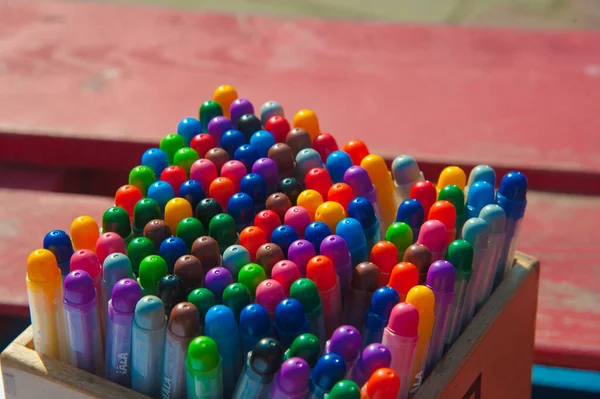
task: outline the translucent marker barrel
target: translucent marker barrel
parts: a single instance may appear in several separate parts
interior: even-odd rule
[[[283,350],[278,341],[273,338],[264,338],[258,342],[249,354],[235,389],[233,396],[234,399],[252,398],[259,399],[268,399],[272,384],[275,374],[280,367],[283,359]]]
[[[461,239],[453,241],[448,248],[446,258],[455,267],[456,273],[454,292],[454,302],[452,308],[452,314],[445,345],[446,352],[459,335],[461,331],[461,315],[465,307],[465,303],[468,286],[471,279],[472,265],[474,252],[471,244]]]
[[[290,297],[299,301],[303,307],[310,326],[309,332],[319,338],[320,342],[324,345],[327,338],[324,321],[321,299],[317,287],[313,281],[307,278],[300,278],[291,285],[290,292]]]
[[[204,336],[200,336],[191,341],[188,348],[185,363],[186,375],[187,399],[210,399],[223,398],[222,360],[219,354],[216,343],[211,338]]]
[[[479,309],[491,294],[496,278],[500,278],[497,265],[501,254],[503,243],[505,239],[505,234],[506,216],[504,211],[499,205],[491,204],[484,207],[480,212],[479,217],[487,221],[490,228],[489,250],[483,264],[487,264],[486,272],[482,279],[482,284],[478,295],[476,307]]]
[[[360,330],[362,328],[367,310],[371,302],[372,296],[378,286],[380,273],[378,268],[374,263],[368,262],[361,262],[354,269],[353,267],[351,285],[349,291],[343,306],[342,316],[341,320],[343,324],[348,324],[353,326]]]
[[[315,282],[318,289],[322,304],[326,335],[330,336],[333,332],[340,324],[342,307],[341,306],[341,299],[339,281],[332,262],[329,258],[319,255],[311,259],[307,266],[307,277]]]
[[[269,398],[274,399],[304,399],[308,392],[308,384],[310,376],[310,368],[308,364],[304,359],[297,357],[293,357],[286,360],[276,374],[271,387]]]

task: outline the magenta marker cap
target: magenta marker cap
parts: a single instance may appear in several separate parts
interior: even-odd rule
[[[350,252],[346,243],[344,239],[337,235],[330,235],[324,239],[321,243],[320,248],[320,254],[327,257],[334,263],[334,267],[338,270],[342,266],[350,264],[351,260]]]
[[[454,285],[456,272],[454,266],[449,262],[442,259],[431,264],[428,270],[426,281],[426,285],[434,291],[446,293],[454,292]]]
[[[126,278],[117,282],[113,288],[111,301],[113,309],[121,313],[133,313],[137,303],[142,296],[141,288],[136,281],[130,278]]]
[[[296,398],[305,397],[308,392],[309,381],[311,370],[308,364],[304,359],[297,357],[292,357],[284,362],[275,377],[274,385],[270,397],[277,398]]]
[[[300,206],[293,206],[287,210],[284,216],[284,224],[292,227],[296,232],[299,238],[303,238],[307,226],[312,222],[311,217],[309,213],[304,207]]]
[[[336,328],[327,344],[327,352],[339,354],[343,358],[345,362],[349,363],[355,361],[360,353],[362,340],[359,332],[355,327],[348,325],[343,325],[337,328]]]
[[[86,272],[82,270],[78,270],[68,273],[64,280],[64,302],[73,306],[89,304],[94,299],[96,295],[92,277]]]
[[[228,285],[233,283],[233,279],[231,273],[226,268],[218,266],[210,269],[205,277],[205,281],[204,286],[208,289],[213,293],[217,301],[221,301],[223,292]]]
[[[372,182],[367,171],[363,168],[359,166],[352,166],[346,170],[344,174],[344,182],[349,185],[352,189],[355,197],[364,197],[368,199],[374,195],[374,187]]]
[[[317,255],[314,247],[309,241],[302,239],[293,242],[288,249],[288,259],[297,265],[301,276],[306,276],[306,268],[308,263],[310,259]]]
[[[402,302],[394,306],[390,315],[387,328],[396,335],[409,338],[418,336],[419,313],[416,307],[410,303]]]
[[[418,238],[417,243],[424,245],[432,252],[438,252],[442,251],[446,249],[446,230],[445,226],[441,221],[435,220],[429,220],[424,223],[421,227]]]
[[[287,297],[283,287],[279,282],[273,279],[266,279],[259,284],[256,289],[256,302],[264,307],[272,318],[273,314],[274,315],[276,307],[281,301]]]

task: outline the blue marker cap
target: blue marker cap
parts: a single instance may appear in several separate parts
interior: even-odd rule
[[[392,177],[397,185],[402,185],[417,181],[422,179],[421,172],[417,163],[415,159],[408,155],[402,155],[397,157],[396,157],[392,163],[391,168]]]
[[[235,244],[228,247],[224,252],[222,256],[222,265],[232,274],[233,281],[237,282],[237,277],[240,269],[247,264],[251,262],[250,254],[246,248],[240,245]]]
[[[474,249],[479,248],[487,248],[491,231],[490,227],[486,220],[476,217],[467,220],[463,226],[462,231],[462,238],[466,241],[473,246]]]
[[[325,392],[330,391],[335,384],[344,378],[346,371],[346,365],[344,359],[339,354],[333,353],[329,353],[322,356],[318,361],[311,374],[310,383],[310,391],[314,393],[315,387]]]
[[[153,170],[155,176],[160,176],[162,172],[165,168],[169,166],[167,154],[164,151],[157,148],[151,148],[146,150],[142,156],[141,164],[150,168]]]
[[[121,253],[114,253],[106,257],[103,264],[102,278],[111,288],[120,280],[124,278],[134,278],[132,270],[132,266],[129,258],[125,255]]]
[[[272,134],[265,130],[259,130],[252,135],[248,143],[254,148],[261,158],[267,158],[269,149],[276,143],[274,138]]]
[[[495,204],[491,204],[485,206],[481,211],[478,217],[487,221],[492,234],[501,234],[505,232],[506,220],[506,216],[504,210],[499,206]]]
[[[169,237],[164,240],[160,245],[159,250],[159,255],[167,262],[169,274],[174,274],[174,265],[178,258],[189,253],[189,250],[185,241],[180,238],[176,237]]]
[[[298,240],[298,236],[295,230],[291,226],[287,225],[280,225],[273,230],[271,237],[271,242],[277,245],[281,248],[283,252],[286,259],[288,255],[288,250],[290,246],[294,241]]]
[[[298,335],[309,332],[309,324],[303,306],[298,300],[291,298],[286,298],[279,303],[275,309],[274,324],[281,346],[287,349]]]
[[[179,189],[179,197],[186,199],[191,205],[192,209],[196,209],[197,204],[206,197],[204,189],[198,181],[194,180],[188,180],[181,185]]]
[[[413,236],[418,237],[418,231],[420,230],[420,226],[424,223],[425,220],[424,209],[422,205],[418,200],[414,199],[408,199],[403,201],[398,208],[395,222],[402,222],[410,226],[413,230]],[[417,233],[415,235],[415,229]]]
[[[378,288],[373,294],[370,305],[365,318],[365,328],[369,330],[381,330],[386,326],[393,307],[401,301],[398,293],[394,288],[387,286]]]
[[[483,207],[489,204],[493,204],[495,195],[494,188],[490,183],[484,181],[480,181],[473,184],[469,189],[466,202],[467,218],[478,217]]]
[[[243,193],[237,193],[229,198],[227,208],[227,212],[232,216],[235,221],[238,232],[244,229],[244,228],[253,224],[255,215],[253,199],[248,194],[241,192]]]
[[[359,221],[353,218],[344,218],[336,225],[336,234],[342,237],[346,241],[352,257],[352,264],[355,266],[362,262],[368,261],[368,255],[366,239],[362,226]]]
[[[168,183],[164,181],[156,181],[149,186],[148,190],[147,197],[156,201],[160,208],[163,214],[166,206],[169,201],[175,197],[175,193],[173,187]]]
[[[267,199],[266,184],[263,178],[259,175],[255,173],[250,173],[245,175],[240,182],[240,191],[245,193],[249,195],[254,201],[255,211],[258,211],[264,209],[266,200]]]
[[[243,163],[247,170],[251,170],[253,165],[260,157],[258,152],[249,144],[243,144],[236,149],[234,153],[234,159]]]
[[[489,183],[493,186],[495,186],[496,180],[496,175],[494,170],[491,166],[487,165],[477,165],[470,172],[467,184],[468,187],[472,186],[475,183],[479,181],[485,181]]]
[[[45,235],[43,241],[43,248],[51,251],[54,255],[63,276],[66,276],[70,271],[70,259],[74,252],[70,237],[67,233],[61,230],[52,230]]]
[[[327,157],[326,162],[326,167],[331,177],[333,184],[337,183],[344,182],[344,175],[345,171],[353,165],[351,158],[346,152],[338,150],[333,152]]]
[[[146,330],[155,330],[166,324],[165,308],[161,299],[153,295],[148,295],[141,298],[137,303],[135,309],[133,323],[141,329]]]
[[[311,148],[307,148],[300,150],[296,156],[296,168],[297,178],[300,182],[304,183],[306,174],[313,168],[323,168],[324,166],[321,158],[318,152]]]
[[[527,179],[523,173],[516,171],[509,172],[502,178],[499,189],[497,194],[496,203],[504,209],[507,218],[514,219],[518,219],[522,217],[525,211],[527,201],[526,196],[528,187],[528,183]]]
[[[263,306],[255,303],[247,305],[243,308],[240,314],[239,328],[241,334],[259,339],[265,336],[271,332],[271,324],[268,312]]]
[[[190,146],[191,140],[198,134],[203,133],[202,125],[198,119],[189,117],[183,119],[178,123],[177,130],[177,134],[183,137],[185,141],[186,146]]]
[[[314,248],[316,253],[319,254],[321,242],[328,236],[332,234],[332,233],[328,225],[322,222],[313,222],[306,227],[305,231],[304,238],[311,243]]]
[[[260,112],[260,116],[261,122],[264,126],[270,118],[274,116],[284,116],[284,112],[283,108],[280,104],[275,101],[266,101],[261,107]]]
[[[224,305],[215,305],[206,312],[205,319],[205,334],[216,340],[220,337],[229,339],[233,334],[238,334],[238,327],[233,313],[231,309]]]
[[[359,221],[366,234],[368,229],[370,234],[376,233],[371,231],[375,225],[378,230],[378,220],[374,210],[373,206],[370,201],[363,197],[356,197],[349,203],[348,208],[348,216],[355,219]]]
[[[236,149],[242,145],[247,144],[248,142],[245,136],[241,131],[235,129],[231,129],[224,132],[221,137],[221,146],[228,154],[230,159],[233,159]]]

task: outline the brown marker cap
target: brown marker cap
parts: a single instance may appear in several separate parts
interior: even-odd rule
[[[302,149],[312,148],[311,138],[307,131],[301,128],[293,128],[288,134],[286,138],[286,143],[293,150],[294,156],[298,154]]]
[[[411,263],[416,266],[416,267],[419,272],[419,284],[423,285],[425,282],[428,270],[431,263],[431,253],[429,249],[425,246],[421,244],[413,244],[407,248],[404,254],[402,261]]]
[[[205,158],[213,162],[216,167],[219,172],[225,163],[229,161],[229,156],[227,152],[223,149],[219,147],[210,149],[205,155]]]
[[[291,201],[288,196],[281,192],[277,192],[272,194],[267,198],[266,205],[266,209],[271,210],[276,213],[279,217],[282,224],[284,221],[285,214],[288,209],[292,207]]]
[[[166,238],[172,237],[172,233],[170,228],[165,221],[159,219],[155,219],[148,222],[144,228],[143,232],[143,236],[151,240],[154,246],[157,254],[161,244]]]
[[[190,254],[181,256],[175,263],[174,268],[174,274],[179,277],[185,288],[190,291],[201,286],[204,279],[204,275],[201,261],[196,257]]]
[[[182,338],[194,338],[199,334],[200,328],[199,317],[199,312],[196,306],[189,302],[181,302],[172,309],[169,320],[168,329],[172,334]]]
[[[266,274],[270,278],[272,269],[275,264],[285,259],[282,249],[277,245],[273,243],[267,243],[260,246],[256,253],[256,263],[262,266]]]
[[[282,179],[288,177],[295,177],[295,156],[294,152],[291,147],[286,144],[280,143],[276,143],[269,149],[268,153],[268,157],[274,161],[277,165],[279,176]]]
[[[379,282],[380,272],[378,268],[374,263],[370,262],[362,262],[356,266],[353,270],[351,282],[351,287],[358,291],[374,292],[378,288]]]
[[[221,262],[221,256],[218,242],[214,238],[207,236],[202,236],[195,240],[192,246],[192,255],[198,258],[202,266],[204,275],[205,274],[214,267],[220,266]]]

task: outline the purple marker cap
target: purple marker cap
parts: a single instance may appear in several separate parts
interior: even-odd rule
[[[134,313],[136,305],[139,300],[142,296],[142,292],[140,287],[135,280],[129,278],[125,278],[116,283],[112,291],[111,303],[114,310],[120,313]]]
[[[298,237],[303,238],[307,226],[312,222],[308,211],[304,207],[300,206],[293,206],[287,210],[284,216],[284,224],[288,225],[294,229],[297,233]]]
[[[381,368],[386,368],[390,366],[392,358],[391,351],[384,345],[380,343],[372,343],[363,350],[361,359],[359,361],[363,371],[367,376],[371,375],[377,370]]]
[[[308,389],[309,380],[311,371],[309,365],[304,359],[297,357],[292,357],[284,362],[275,377],[275,381],[274,388],[271,396],[276,398],[283,397],[289,397],[296,398],[296,395],[300,395],[297,397],[304,397]],[[284,395],[278,396],[277,393],[284,393],[288,395]]]
[[[207,128],[208,134],[212,136],[215,141],[216,145],[220,145],[222,135],[225,131],[233,129],[233,125],[229,119],[223,116],[216,116],[209,121]]]
[[[428,270],[426,281],[426,285],[434,291],[446,293],[454,292],[455,275],[456,273],[454,266],[449,262],[442,259],[431,264]]]
[[[252,104],[249,100],[242,98],[237,98],[231,103],[230,108],[230,112],[231,122],[233,126],[237,126],[239,120],[243,115],[248,114],[254,114],[254,109]]]
[[[306,269],[308,261],[313,257],[317,255],[314,247],[309,241],[302,239],[293,242],[288,249],[288,259],[297,265],[300,272],[301,276],[306,276]]]
[[[337,328],[333,333],[327,347],[329,353],[335,353],[340,355],[347,362],[351,362],[357,359],[360,352],[361,344],[361,335],[355,327],[348,325],[344,325]]]
[[[446,247],[446,230],[445,226],[441,221],[437,220],[429,220],[424,223],[421,227],[417,241],[417,243],[421,244],[426,246],[430,251],[435,252],[443,251]]]
[[[228,285],[233,283],[232,276],[228,269],[218,266],[209,270],[205,278],[205,287],[211,291],[214,295],[217,301],[221,301],[223,292]]]
[[[320,254],[325,256],[332,260],[336,269],[351,262],[351,258],[348,247],[344,239],[337,235],[330,235],[324,239],[321,243],[320,248]]]
[[[344,174],[344,182],[349,185],[352,189],[355,197],[364,197],[368,199],[372,198],[374,194],[374,187],[370,178],[367,171],[363,168],[359,166],[352,166],[346,170]]]
[[[272,159],[268,158],[261,158],[254,162],[252,169],[252,173],[255,173],[259,175],[264,179],[267,186],[273,185],[276,187],[279,182],[279,177],[278,173],[277,164]]]
[[[86,272],[82,270],[77,270],[67,274],[64,280],[64,301],[70,305],[85,305],[90,303],[96,296],[92,277]]]

